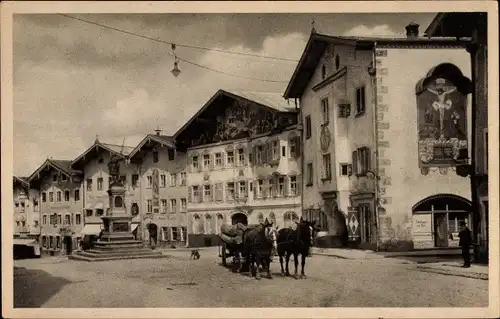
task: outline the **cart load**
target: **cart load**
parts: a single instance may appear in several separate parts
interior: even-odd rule
[[[248,230],[253,229],[261,225],[260,224],[252,225],[246,225],[239,223],[234,225],[221,225],[221,230],[220,237],[222,241],[228,244],[233,245],[238,245],[242,244],[243,240],[243,234]]]

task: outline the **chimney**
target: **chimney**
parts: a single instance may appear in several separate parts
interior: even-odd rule
[[[406,28],[406,32],[407,38],[412,39],[414,39],[418,38],[419,34],[419,24],[417,24],[413,22],[410,23],[410,24],[405,27]]]
[[[157,128],[155,131],[157,136],[159,136],[161,132],[161,129]]]

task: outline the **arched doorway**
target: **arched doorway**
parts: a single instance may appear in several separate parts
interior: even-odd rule
[[[289,211],[284,214],[284,222],[285,228],[292,227],[295,223],[299,221],[298,215],[294,212],[293,211]]]
[[[232,225],[234,225],[240,223],[244,225],[248,225],[248,219],[246,215],[242,213],[236,213],[231,216]]]
[[[417,203],[412,207],[413,221],[413,231],[414,243],[416,247],[451,247],[458,246],[458,241],[459,223],[463,220],[472,231],[473,229],[471,224],[472,218],[472,204],[469,200],[457,195],[449,194],[438,194],[425,198]]]
[[[157,244],[158,234],[158,227],[156,224],[152,223],[149,223],[147,227],[149,234],[149,243],[152,244],[156,245]]]

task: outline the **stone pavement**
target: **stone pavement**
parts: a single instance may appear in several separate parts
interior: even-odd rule
[[[479,279],[488,280],[488,273],[489,269],[487,265],[472,264],[470,268],[461,268],[462,262],[452,262],[450,261],[448,262],[428,263],[419,265],[417,266],[420,270],[447,275],[457,276],[471,278]]]
[[[348,249],[346,248],[317,248],[313,247],[312,250],[312,255],[318,255],[334,257],[344,259],[366,260],[375,259],[382,259],[386,257],[371,250]]]

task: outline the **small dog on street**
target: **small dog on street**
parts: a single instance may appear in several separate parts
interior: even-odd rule
[[[191,253],[190,260],[192,259],[196,260],[200,259],[200,254],[198,250],[192,250]]]

